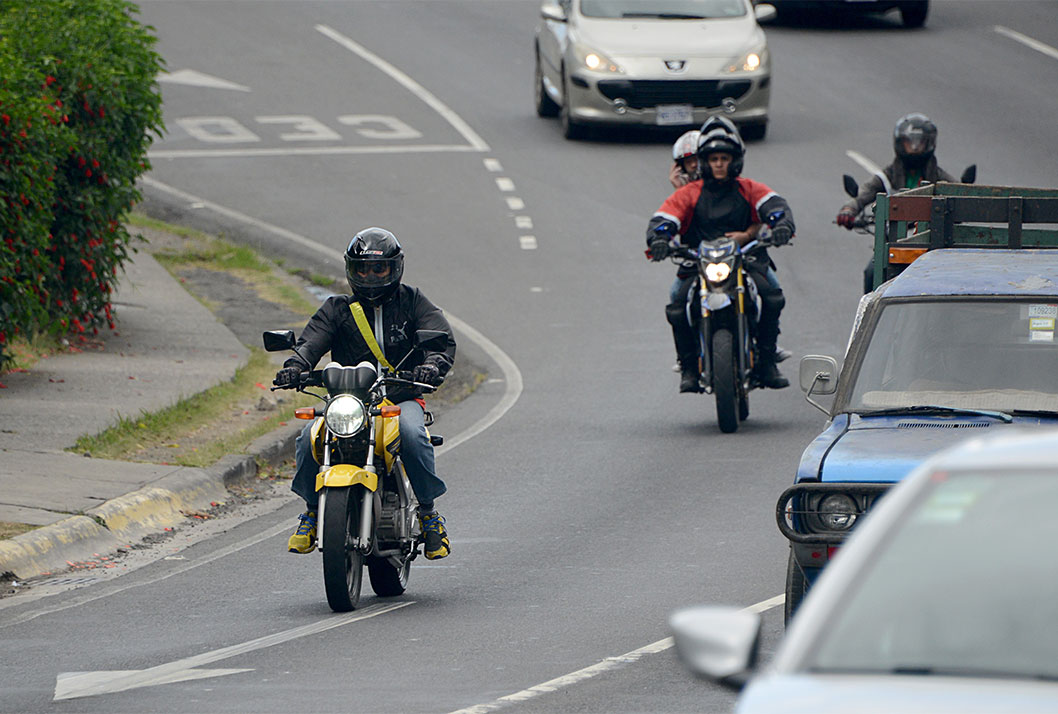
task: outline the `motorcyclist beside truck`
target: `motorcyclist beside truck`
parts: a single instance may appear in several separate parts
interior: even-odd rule
[[[352,237],[345,254],[346,275],[352,294],[331,296],[312,316],[295,344],[295,353],[278,372],[273,383],[278,386],[296,384],[301,373],[312,369],[327,351],[335,362],[351,366],[367,361],[388,367],[387,356],[411,370],[413,381],[438,386],[452,367],[456,346],[450,325],[442,312],[416,288],[401,283],[405,256],[395,234],[380,228],[366,228]],[[424,425],[424,409],[419,392],[403,389],[386,394],[388,399],[401,407],[399,419],[401,457],[418,503],[418,515],[425,542],[423,551],[428,560],[446,557],[451,552],[444,518],[437,513],[433,502],[448,489],[436,473],[433,447]],[[315,483],[318,467],[312,455],[311,421],[295,441],[295,475],[290,488],[306,501],[306,509],[288,543],[289,552],[311,553],[316,547],[318,498]],[[447,332],[447,345],[440,351],[414,348],[413,337],[419,329]]]
[[[701,129],[697,153],[703,177],[675,190],[650,220],[647,231],[648,257],[655,262],[670,256],[672,243],[696,247],[703,241],[727,235],[744,247],[755,240],[765,217],[774,217],[771,240],[776,246],[789,242],[795,230],[791,209],[785,200],[763,183],[741,177],[745,154],[745,146],[735,125],[723,116],[708,119]],[[745,264],[763,300],[756,338],[760,358],[754,369],[753,377],[762,386],[777,389],[787,387],[790,383],[778,370],[776,352],[780,316],[785,300],[766,249],[758,245],[745,256]],[[697,266],[691,261],[682,261],[665,312],[671,326],[681,371],[680,392],[700,392],[698,341],[686,311],[688,296],[697,279]]]

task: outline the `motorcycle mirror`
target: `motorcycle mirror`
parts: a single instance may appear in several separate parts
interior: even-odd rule
[[[843,179],[844,189],[849,196],[855,198],[859,192],[858,184],[854,178],[848,174],[844,174]]]
[[[963,172],[960,179],[961,183],[971,184],[975,183],[976,177],[976,164],[970,164]]]
[[[415,344],[417,348],[442,350],[447,344],[448,333],[444,331],[423,329],[415,331]]]
[[[296,343],[294,332],[290,330],[274,330],[263,332],[263,342],[265,350],[269,352],[292,350]]]

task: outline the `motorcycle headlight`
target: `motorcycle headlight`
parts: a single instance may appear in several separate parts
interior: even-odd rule
[[[363,428],[366,422],[366,410],[364,404],[358,399],[351,395],[339,395],[331,400],[326,409],[324,417],[327,428],[333,433],[341,437],[353,436]]]
[[[710,263],[706,266],[705,271],[706,278],[710,282],[719,283],[724,281],[731,275],[732,266],[725,262]]]
[[[608,73],[623,73],[623,69],[607,56],[603,52],[582,44],[576,44],[573,49],[575,58],[578,65],[593,72]]]
[[[842,494],[833,494],[824,498],[820,503],[818,510],[820,521],[826,528],[836,531],[844,531],[850,529],[857,519],[858,510],[852,498]]]

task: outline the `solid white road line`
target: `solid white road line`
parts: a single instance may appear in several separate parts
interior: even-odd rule
[[[478,151],[489,151],[489,146],[463,119],[431,93],[402,71],[347,37],[327,25],[319,24],[315,29],[371,64],[388,75],[433,109],[447,121]]]
[[[882,170],[868,158],[856,151],[852,150],[846,151],[846,155],[861,166],[869,173],[873,175],[881,172]]]
[[[612,671],[637,661],[646,655],[659,653],[674,646],[673,638],[669,637],[619,656],[609,657],[595,664],[572,673],[564,675],[515,693],[501,697],[491,702],[458,710],[450,714],[485,714],[513,703],[525,701],[587,680],[604,673]],[[742,611],[760,613],[785,603],[785,595],[780,595],[747,607]]]
[[[226,647],[142,670],[116,672],[85,672],[60,674],[57,678],[54,700],[78,698],[118,692],[136,688],[192,679],[236,673],[249,670],[238,670],[200,671],[196,669],[224,659],[241,655],[381,615],[414,604],[414,600],[389,604],[377,604],[281,632],[263,636],[247,642]]]
[[[1058,49],[1011,29],[997,24],[993,29],[998,33],[1025,45],[1032,49],[1037,51],[1054,59],[1058,60]]]

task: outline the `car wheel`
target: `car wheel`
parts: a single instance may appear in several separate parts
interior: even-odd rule
[[[803,570],[795,558],[791,547],[788,563],[786,583],[784,618],[784,625],[788,625],[802,601],[807,591],[806,581]]]
[[[544,86],[543,75],[539,54],[537,51],[536,55],[534,85],[534,97],[536,113],[540,117],[554,117],[559,114],[560,108],[558,104],[554,102],[548,94]]]
[[[563,69],[562,77],[563,99],[559,115],[564,137],[569,140],[574,140],[582,138],[585,133],[584,127],[572,119],[570,115],[570,82]]]
[[[900,12],[903,25],[908,28],[918,28],[924,25],[928,15],[929,7],[928,0],[911,0],[900,5]]]
[[[740,129],[740,133],[743,139],[749,141],[759,141],[765,138],[767,130],[767,122],[762,122],[743,125]]]

